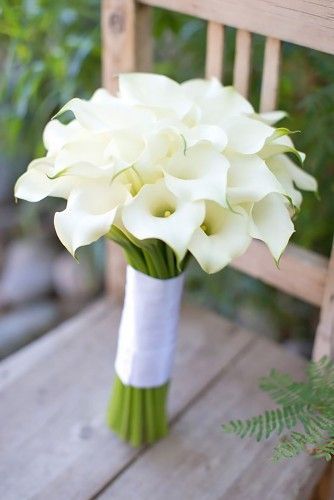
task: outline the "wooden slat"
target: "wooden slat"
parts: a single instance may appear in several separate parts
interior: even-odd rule
[[[167,0],[141,0],[142,3],[153,6],[161,7],[230,26],[301,45],[307,47],[334,54],[334,4],[332,0],[321,0],[317,1],[303,0],[251,0]]]
[[[334,360],[334,244],[333,244],[324,291],[323,299],[321,307],[320,320],[316,334],[313,354],[313,358],[317,360],[326,355],[332,357]]]
[[[325,461],[317,461],[303,454],[288,463],[284,461],[276,464],[271,461],[272,450],[278,438],[271,439],[260,444],[253,439],[242,439],[222,433],[221,424],[233,418],[243,418],[261,413],[272,404],[267,396],[258,389],[258,379],[274,367],[290,373],[299,379],[306,361],[286,353],[270,342],[258,338],[243,356],[239,357],[227,372],[222,373],[211,387],[176,423],[172,430],[170,437],[147,451],[130,467],[122,473],[98,499],[103,500],[123,498],[131,499],[178,500],[184,499],[257,500],[263,499],[278,500],[307,500],[311,494],[312,488],[326,466]]]
[[[320,255],[292,244],[289,245],[282,257],[280,262],[279,269],[276,266],[267,247],[261,242],[257,241],[253,241],[248,251],[243,255],[232,262],[232,267],[248,274],[291,295],[317,306],[322,304],[328,269],[328,259]]]
[[[278,39],[267,37],[265,45],[264,63],[263,67],[261,91],[260,102],[260,112],[266,112],[271,111],[276,109],[278,87],[279,79],[280,57],[280,51],[281,43]]]
[[[117,90],[117,80],[116,75],[121,72],[130,72],[136,70],[149,71],[151,67],[153,50],[151,31],[151,9],[132,0],[102,0],[102,40],[103,44],[102,53],[102,77],[104,87],[114,94]],[[125,262],[122,251],[119,246],[111,242],[107,242],[107,261],[106,284],[107,291],[116,299],[121,300],[124,294],[125,272]]]
[[[0,380],[4,381],[0,391],[0,500],[14,500],[26,498],[55,500],[88,499],[95,495],[140,453],[121,443],[105,426],[105,411],[113,375],[113,367],[120,310],[112,301],[104,300],[67,324],[62,326],[0,364]],[[180,326],[181,334],[176,359],[170,397],[170,413],[174,419],[188,407],[222,371],[226,369],[249,346],[253,339],[252,335],[215,314],[197,307],[186,306],[183,311]]]
[[[210,21],[212,22],[208,22],[207,31],[206,61],[205,74],[206,78],[216,77],[217,79],[221,80],[223,75],[223,65],[224,43],[224,26],[218,23]]]
[[[250,74],[251,62],[251,33],[247,31],[243,30],[237,30],[236,37],[235,57],[234,66],[233,80],[235,88],[247,99],[249,87]]]

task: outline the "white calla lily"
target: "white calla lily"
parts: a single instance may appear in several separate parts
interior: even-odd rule
[[[163,179],[153,184],[144,186],[136,196],[122,210],[122,218],[125,228],[139,240],[154,238],[162,240],[174,250],[179,263],[185,257],[189,242],[194,232],[200,225],[204,219],[205,211],[205,207],[204,202],[190,202],[180,199],[175,196],[168,189]]]
[[[227,136],[224,130],[218,126],[212,125],[199,125],[183,130],[183,136],[186,143],[186,147],[189,148],[197,144],[202,142],[211,144],[220,152],[224,150],[227,144],[228,140]]]
[[[223,126],[228,138],[228,142],[227,147],[228,149],[239,153],[248,155],[257,153],[263,148],[268,138],[274,134],[275,129],[258,120],[245,116],[239,116],[237,117],[233,117],[229,119],[224,119],[224,124]]]
[[[197,103],[201,103],[205,99],[215,98],[220,95],[223,88],[222,84],[220,82],[217,78],[212,78],[209,80],[204,80],[199,78],[197,79],[191,79],[180,84],[185,94],[191,99]]]
[[[242,203],[259,201],[268,194],[274,192],[284,194],[288,194],[284,188],[262,159],[255,155],[243,155],[234,153],[227,156],[231,166],[228,172],[227,191],[228,200],[231,205],[234,205]]]
[[[89,130],[97,132],[119,130],[131,128],[136,128],[150,130],[156,119],[151,110],[133,106],[126,103],[106,92],[103,91],[97,95],[105,96],[105,99],[96,99],[86,100],[75,98],[66,103],[57,114],[56,117],[67,111],[71,111],[81,126]]]
[[[294,226],[291,220],[290,214],[283,196],[275,193],[271,193],[261,200],[253,205],[250,215],[249,232],[252,237],[262,240],[268,247],[276,262],[278,262],[287,245],[290,238],[294,231]]]
[[[213,148],[205,144],[198,144],[187,150],[185,154],[181,152],[178,153],[164,163],[165,181],[167,186],[178,198],[190,201],[203,200],[203,199],[215,201],[221,205],[227,207],[226,192],[227,172],[230,165],[227,159],[220,153]]]
[[[157,75],[142,73],[132,73],[130,74],[123,74],[119,76],[119,96],[127,102],[131,104],[143,105],[148,107],[172,110],[179,118],[183,118],[190,110],[194,103],[187,97],[180,84],[163,75]]]
[[[69,124],[64,124],[59,121],[55,119],[47,123],[44,129],[43,134],[43,142],[45,147],[48,152],[48,155],[53,155],[59,151],[67,142],[76,140],[80,138],[85,131],[86,130],[82,128],[77,120],[72,120]]]
[[[54,166],[51,173],[51,176],[55,176],[66,171],[71,173],[71,167],[77,167],[78,172],[80,175],[80,168],[83,168],[82,173],[84,176],[84,169],[86,165],[96,167],[96,175],[98,175],[98,168],[108,164],[105,157],[105,152],[109,142],[110,142],[110,135],[106,133],[91,134],[86,132],[79,140],[69,142],[65,144],[55,157]]]
[[[314,177],[309,174],[293,163],[289,157],[283,154],[281,154],[269,158],[266,162],[270,169],[285,189],[293,204],[299,208],[302,201],[302,195],[296,188],[296,187],[303,190],[317,192],[317,182]]]
[[[281,120],[287,116],[287,113],[283,111],[277,110],[278,111],[265,112],[257,114],[254,114],[253,117],[269,125],[273,125]]]
[[[37,202],[49,196],[64,198],[67,198],[76,181],[72,176],[55,178],[50,178],[53,167],[53,161],[48,157],[47,157],[34,160],[30,163],[27,170],[16,182],[14,192],[16,198],[23,199],[32,202]]]
[[[301,152],[296,149],[291,138],[287,134],[276,136],[276,134],[273,134],[273,139],[269,138],[264,145],[261,151],[258,153],[260,157],[266,160],[269,158],[279,154],[286,153],[292,153],[298,158],[301,163],[303,163],[305,159],[305,153]]]
[[[231,262],[231,260],[245,252],[251,241],[251,237],[248,233],[248,217],[245,211],[239,207],[239,213],[235,213],[222,207],[214,202],[206,202],[206,213],[204,221],[200,228],[196,230],[189,244],[189,250],[196,259],[204,271],[208,273],[214,273],[220,270]]]
[[[216,95],[208,97],[198,104],[202,112],[201,123],[216,125],[222,126],[229,118],[244,116],[254,113],[254,109],[250,103],[232,87],[221,87],[220,92],[216,91]]]
[[[60,240],[70,253],[74,256],[77,249],[82,246],[88,245],[108,233],[116,215],[119,206],[126,202],[130,197],[129,193],[125,186],[117,183],[110,184],[103,182],[92,182],[84,187],[75,187],[71,192],[68,199],[67,205],[64,211],[56,213],[54,221],[57,235]]]

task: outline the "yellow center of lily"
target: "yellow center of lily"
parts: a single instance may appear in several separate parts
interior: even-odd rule
[[[170,210],[166,210],[164,213],[164,217],[169,217],[170,216],[172,212]]]

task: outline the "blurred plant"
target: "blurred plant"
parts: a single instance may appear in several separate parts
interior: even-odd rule
[[[0,37],[0,62],[3,69],[3,77],[0,84],[1,106],[1,125],[2,135],[1,154],[6,157],[14,169],[18,169],[33,156],[43,152],[40,141],[41,133],[46,123],[59,107],[74,95],[87,96],[100,84],[100,43],[99,0],[78,0],[72,6],[65,0],[3,0],[1,4]]]

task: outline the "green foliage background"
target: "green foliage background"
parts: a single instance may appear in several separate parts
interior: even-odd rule
[[[41,134],[45,124],[58,108],[73,96],[88,97],[100,83],[100,2],[96,0],[78,0],[74,3],[63,0],[0,0],[0,87],[1,103],[0,126],[0,158],[7,166],[13,180],[24,170],[26,165],[34,156],[42,154]],[[311,195],[305,195],[302,212],[297,221],[294,241],[328,255],[331,246],[334,215],[333,193],[334,189],[334,65],[332,56],[285,43],[283,53],[282,74],[279,96],[279,108],[289,111],[291,117],[285,122],[289,128],[303,131],[293,137],[298,147],[307,153],[306,168],[319,179],[321,203]],[[289,298],[229,269],[209,278],[193,267],[189,282],[190,292],[195,299],[231,316],[235,316],[242,308],[259,307],[267,316],[280,341],[290,337],[312,338],[318,312],[313,308]],[[154,13],[153,35],[155,40],[155,70],[180,80],[203,75],[206,27],[203,21],[156,9]],[[253,53],[254,69],[251,88],[251,101],[258,106],[264,40],[261,36],[255,36]],[[227,35],[224,83],[231,84],[235,30],[227,29]],[[34,207],[32,216],[27,217],[28,205],[22,205],[25,231],[32,232],[38,225],[39,209]]]

